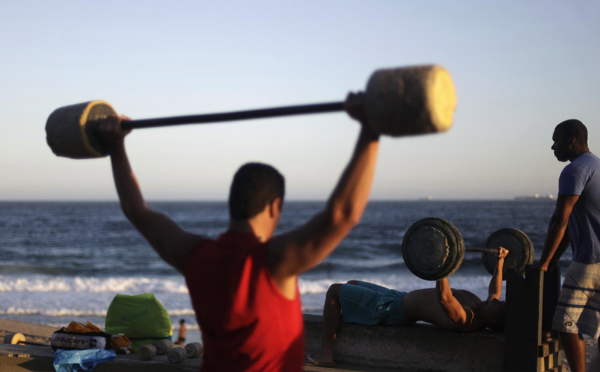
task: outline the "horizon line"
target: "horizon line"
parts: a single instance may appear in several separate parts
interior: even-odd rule
[[[432,199],[422,198],[400,199],[388,199],[382,198],[370,199],[369,202],[417,202],[460,201],[538,201],[555,201],[555,199],[543,198],[528,200],[518,200],[516,196],[512,198],[448,198]],[[119,203],[119,199],[0,199],[0,203],[19,202],[25,203],[28,202],[87,202],[91,203],[96,202],[101,203],[110,202]],[[227,203],[227,199],[147,199],[146,201],[151,203],[156,202],[160,203],[164,202],[183,203],[187,202],[196,203],[200,202],[207,203]],[[285,199],[285,202],[327,202],[328,199]]]

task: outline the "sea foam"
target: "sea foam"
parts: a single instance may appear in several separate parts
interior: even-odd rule
[[[42,276],[18,277],[14,277],[8,276],[0,276],[0,292],[76,292],[99,293],[105,292],[122,293],[189,293],[182,277],[156,277],[152,278],[142,277],[92,277],[88,278],[82,277]]]
[[[82,277],[75,277],[47,276],[43,275],[24,277],[0,276],[0,292],[61,292],[106,293],[124,293],[128,294],[147,293],[162,293],[187,294],[188,290],[184,278],[176,276],[170,277],[92,277],[88,278]],[[299,280],[299,290],[302,295],[315,294],[324,294],[333,283],[345,283],[349,280],[361,280],[402,291],[411,291],[417,289],[430,288],[435,286],[435,282],[423,280],[411,275],[392,275],[388,276],[361,276],[320,279],[301,276]],[[479,275],[463,275],[449,278],[452,287],[478,292],[483,290],[487,290],[491,276]]]

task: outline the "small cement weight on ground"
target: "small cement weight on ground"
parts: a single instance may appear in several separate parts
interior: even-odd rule
[[[138,349],[137,353],[140,360],[144,360],[144,361],[153,359],[156,354],[156,349],[154,345],[148,344],[147,344]]]
[[[196,358],[201,356],[203,352],[203,348],[202,344],[198,342],[194,342],[186,345],[185,348],[187,358]]]
[[[172,350],[167,354],[167,358],[171,363],[176,364],[180,363],[186,359],[186,350],[183,348],[178,347]]]
[[[156,349],[156,354],[158,355],[162,355],[167,353],[173,349],[173,345],[171,341],[169,340],[158,340],[154,345]]]

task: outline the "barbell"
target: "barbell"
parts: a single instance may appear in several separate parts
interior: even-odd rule
[[[364,106],[368,124],[375,132],[392,136],[400,136],[442,132],[448,130],[451,126],[456,104],[456,96],[453,82],[447,70],[438,65],[426,65],[388,69],[381,69],[374,72],[367,82]],[[56,155],[75,159],[103,157],[108,154],[106,146],[96,132],[99,120],[117,113],[106,101],[97,100],[58,108],[49,117],[46,124],[47,143]],[[223,113],[158,118],[128,121],[122,123],[122,129],[135,129],[187,124],[209,123],[293,115],[344,111],[344,101],[317,104],[271,108]]]
[[[32,342],[28,342],[25,336],[21,333],[9,333],[4,337],[3,344],[22,345],[44,346],[48,346],[48,344],[38,343]]]
[[[508,228],[504,228],[494,232],[486,239],[483,247],[466,247],[459,231],[453,224],[446,220],[439,218],[425,218],[414,223],[408,230],[404,236],[402,244],[402,253],[405,264],[414,275],[426,280],[439,280],[451,275],[461,266],[465,251],[476,252],[482,252],[482,259],[484,266],[489,273],[493,275],[497,262],[497,255],[501,246],[510,251],[504,261],[504,273],[509,269],[515,269],[523,275],[527,266],[532,264],[534,260],[534,247],[528,236],[520,230]]]

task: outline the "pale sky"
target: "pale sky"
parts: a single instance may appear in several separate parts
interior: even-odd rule
[[[213,2],[189,1],[166,2],[148,1],[5,1],[0,12],[0,200],[116,200],[108,159],[76,160],[55,157],[46,144],[44,127],[48,115],[58,107],[96,99],[108,100],[117,111],[135,119],[216,112],[344,100],[347,91],[363,90],[370,74],[378,68],[437,63],[449,69],[457,89],[458,104],[453,128],[445,134],[382,140],[371,199],[416,199],[431,195],[435,199],[512,199],[515,195],[556,194],[558,175],[565,164],[557,162],[550,149],[553,127],[564,119],[578,118],[588,126],[591,152],[600,151],[600,137],[597,111],[600,56],[600,3],[591,1],[513,1],[491,2],[469,1],[235,1]],[[328,196],[349,158],[360,127],[342,113],[334,113],[219,124],[136,130],[128,137],[127,146],[131,161],[147,200],[225,200],[233,172],[247,160],[273,164],[286,176],[288,200],[323,200]]]

